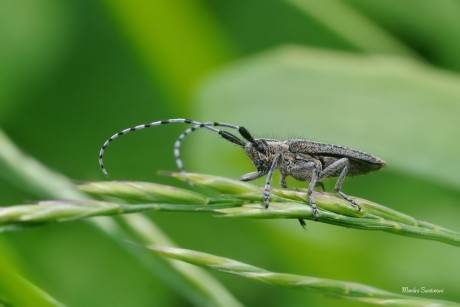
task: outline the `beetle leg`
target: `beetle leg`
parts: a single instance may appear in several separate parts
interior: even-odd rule
[[[300,224],[303,229],[306,229],[306,223],[304,219],[298,219],[298,220]]]
[[[269,206],[270,196],[270,188],[271,184],[272,176],[280,159],[281,155],[280,153],[277,153],[274,158],[266,179],[265,183],[263,199],[266,208],[270,207]]]
[[[294,177],[300,174],[305,174],[309,172],[312,172],[308,189],[307,191],[311,207],[316,221],[318,220],[318,212],[316,204],[313,195],[314,188],[319,179],[320,181],[319,174],[322,169],[322,163],[318,160],[310,160],[309,162],[305,161],[290,169],[290,170]]]
[[[267,173],[256,171],[258,172],[252,172],[244,175],[240,177],[239,181],[251,181],[259,178],[265,175]]]
[[[314,200],[313,194],[314,188],[317,182],[318,178],[318,174],[321,169],[321,165],[319,161],[317,162],[312,162],[306,163],[313,169],[312,174],[312,176],[310,180],[309,186],[307,191],[311,207],[316,221],[318,220],[318,212],[316,204]]]
[[[341,191],[341,186],[342,188],[343,181],[348,170],[348,165],[346,165],[343,169],[338,179],[334,188],[334,189],[339,195],[350,203],[358,209],[358,211],[361,211],[361,207],[352,199],[347,195]]]
[[[335,184],[334,191],[338,193],[341,197],[350,203],[360,211],[361,207],[351,198],[341,191],[341,188],[347,172],[348,171],[349,161],[347,158],[343,158],[336,161],[324,169],[319,175],[320,179],[330,176],[341,170],[340,174]]]
[[[286,177],[288,176],[285,176],[281,175],[280,179],[280,183],[279,183],[281,187],[287,189],[288,187],[286,181]],[[321,188],[322,192],[325,192],[325,187],[323,182],[319,181],[317,181],[316,184]]]
[[[287,189],[286,176],[285,176],[282,174],[281,173],[280,180],[280,186],[283,188]]]
[[[319,185],[323,193],[324,191],[325,193],[325,187],[323,182],[319,181],[317,181],[317,185]]]

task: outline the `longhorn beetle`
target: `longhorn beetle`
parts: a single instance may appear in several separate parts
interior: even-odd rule
[[[226,140],[243,148],[246,154],[258,170],[241,176],[240,181],[250,181],[267,175],[264,188],[263,199],[266,208],[269,208],[271,182],[274,171],[278,168],[281,175],[280,184],[283,188],[287,188],[286,177],[290,176],[297,180],[310,182],[307,191],[312,210],[316,220],[318,220],[318,212],[313,195],[313,191],[316,184],[320,184],[324,189],[321,179],[332,177],[338,177],[334,189],[339,195],[357,209],[361,210],[360,206],[352,199],[340,190],[346,175],[359,175],[378,170],[386,165],[385,161],[377,157],[364,152],[342,146],[300,139],[293,139],[282,141],[272,139],[254,138],[245,127],[225,123],[211,122],[202,122],[186,119],[169,119],[140,125],[125,129],[115,134],[105,141],[100,151],[99,158],[99,164],[105,176],[109,176],[103,163],[103,155],[108,145],[119,136],[135,131],[170,123],[182,123],[194,125],[183,132],[174,144],[174,154],[177,166],[186,179],[186,174],[180,156],[181,143],[186,136],[198,129],[204,128],[218,134]],[[214,127],[221,127],[235,129],[247,142],[243,141],[233,134]],[[299,218],[300,224],[305,228],[305,222]]]

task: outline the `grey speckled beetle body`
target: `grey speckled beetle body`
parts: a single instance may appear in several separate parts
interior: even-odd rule
[[[99,157],[99,163],[103,172],[107,175],[102,159],[106,147],[116,138],[124,134],[142,129],[170,123],[184,123],[193,125],[180,135],[174,146],[174,153],[177,165],[181,172],[186,175],[180,156],[180,149],[182,141],[186,136],[199,128],[205,128],[218,134],[227,140],[242,147],[255,166],[257,171],[243,175],[239,180],[250,181],[267,175],[264,191],[263,200],[266,208],[269,208],[271,182],[274,171],[278,168],[281,174],[280,184],[283,188],[287,188],[286,177],[290,176],[297,180],[309,182],[308,193],[310,204],[316,220],[318,219],[318,212],[313,195],[313,191],[316,184],[320,184],[324,189],[321,180],[325,178],[334,177],[338,178],[334,187],[334,191],[360,211],[361,207],[341,190],[342,185],[346,175],[360,175],[375,171],[385,166],[385,161],[377,157],[364,152],[349,148],[330,144],[299,139],[280,141],[272,139],[254,139],[250,133],[243,127],[230,124],[213,122],[201,122],[185,119],[169,119],[125,129],[115,134],[104,143],[101,149]],[[226,131],[215,129],[216,126],[235,129],[247,142]],[[305,222],[299,218],[301,225],[305,228]]]

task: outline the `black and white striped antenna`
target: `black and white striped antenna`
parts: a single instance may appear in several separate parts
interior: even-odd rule
[[[171,123],[179,123],[192,124],[194,125],[181,134],[175,144],[174,149],[174,155],[176,159],[176,163],[182,174],[186,173],[185,172],[180,156],[180,151],[181,143],[185,136],[186,136],[199,128],[204,128],[216,133],[223,137],[225,139],[233,143],[243,147],[245,146],[245,142],[229,132],[214,128],[216,126],[235,129],[241,132],[242,127],[226,123],[210,122],[204,122],[204,123],[188,119],[172,119],[157,121],[146,124],[139,125],[119,131],[119,132],[113,135],[103,143],[102,147],[99,154],[99,164],[101,169],[105,176],[108,176],[108,173],[103,162],[103,158],[105,151],[109,144],[119,137],[128,133],[148,128]]]

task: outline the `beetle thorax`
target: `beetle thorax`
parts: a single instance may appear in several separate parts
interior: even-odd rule
[[[259,172],[268,172],[274,159],[277,152],[284,151],[286,146],[283,142],[278,141],[274,140],[256,139],[256,143],[247,143],[244,148],[246,153]]]

